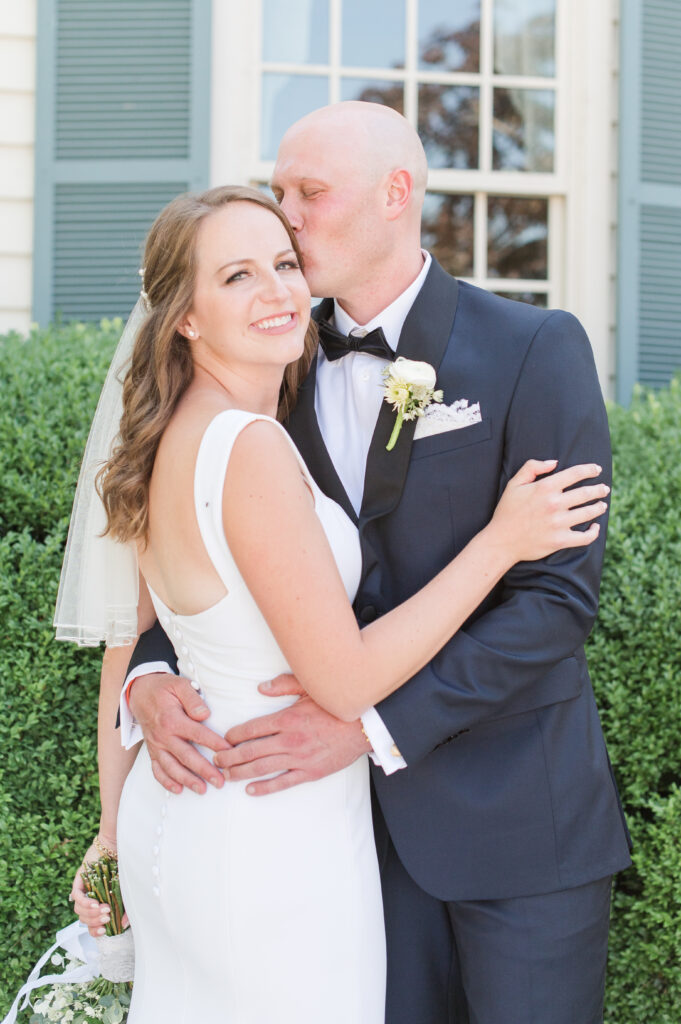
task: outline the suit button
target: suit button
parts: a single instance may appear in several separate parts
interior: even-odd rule
[[[359,616],[361,621],[368,624],[374,621],[377,617],[377,609],[372,605],[368,605],[360,610]]]

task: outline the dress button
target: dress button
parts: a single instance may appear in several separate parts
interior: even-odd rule
[[[174,629],[174,634],[177,638],[181,637],[181,631],[177,625]]]
[[[159,868],[157,865],[153,865],[151,871],[152,869],[152,873],[156,878],[159,874]]]
[[[359,617],[361,621],[368,624],[372,622],[376,619],[378,614],[376,608],[372,605],[368,605],[360,610]]]
[[[158,856],[159,852],[159,848],[160,849],[158,845],[154,845],[153,850],[153,852],[152,850],[154,856]]]
[[[167,813],[167,807],[164,803],[161,808],[161,817],[165,817]]]
[[[189,653],[189,649],[186,645],[182,645],[181,650],[182,655],[186,655]]]
[[[159,897],[160,895],[160,888],[157,886],[153,886],[153,887],[152,891],[154,896]]]
[[[170,622],[170,616],[166,614],[167,615],[163,615],[161,620],[163,624],[164,625],[168,625]]]
[[[192,662],[188,662],[187,665],[188,670],[191,672],[195,671],[194,670],[194,665]]]
[[[160,836],[163,834],[163,829],[162,825],[159,824],[156,828],[156,834]]]

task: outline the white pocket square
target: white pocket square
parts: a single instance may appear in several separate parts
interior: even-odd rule
[[[470,406],[467,399],[459,399],[448,405],[432,403],[426,407],[422,416],[418,418],[414,436],[415,441],[422,438],[437,434],[470,426],[482,420],[479,401]]]

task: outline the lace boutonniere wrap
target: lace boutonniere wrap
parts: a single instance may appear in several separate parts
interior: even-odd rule
[[[435,390],[436,372],[432,365],[424,362],[410,360],[399,356],[391,365],[384,370],[385,383],[384,388],[384,400],[389,403],[397,414],[395,423],[386,450],[390,451],[394,448],[404,420],[412,420],[422,416],[426,408],[433,402],[440,403],[443,399],[443,391]]]

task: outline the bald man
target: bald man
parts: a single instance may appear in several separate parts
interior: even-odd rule
[[[388,950],[387,1024],[597,1024],[602,1018],[611,875],[630,864],[627,838],[582,649],[596,615],[605,530],[597,543],[514,568],[448,645],[411,681],[355,723],[339,723],[304,695],[290,709],[235,727],[221,743],[201,723],[208,712],[187,681],[156,673],[140,677],[141,666],[174,669],[173,650],[158,627],[142,639],[133,661],[130,707],[143,727],[159,780],[169,788],[223,784],[222,776],[191,744],[206,744],[228,779],[247,779],[255,797],[326,776],[371,751],[377,846],[382,875]],[[507,480],[527,458],[558,458],[561,466],[591,460],[610,467],[607,421],[588,340],[573,316],[505,300],[452,278],[420,246],[420,220],[428,167],[419,138],[404,118],[383,106],[351,102],[317,110],[288,130],[279,149],[271,187],[297,234],[312,294],[328,296],[315,312],[323,342],[287,427],[320,486],[359,524],[364,567],[355,606],[359,622],[366,624],[404,600],[435,574],[486,523]],[[445,402],[433,420],[405,422],[393,451],[385,450],[395,420],[380,388],[390,353],[431,363]],[[361,336],[379,327],[389,350],[363,350]],[[262,688],[273,695],[298,692],[296,680],[285,676]]]

